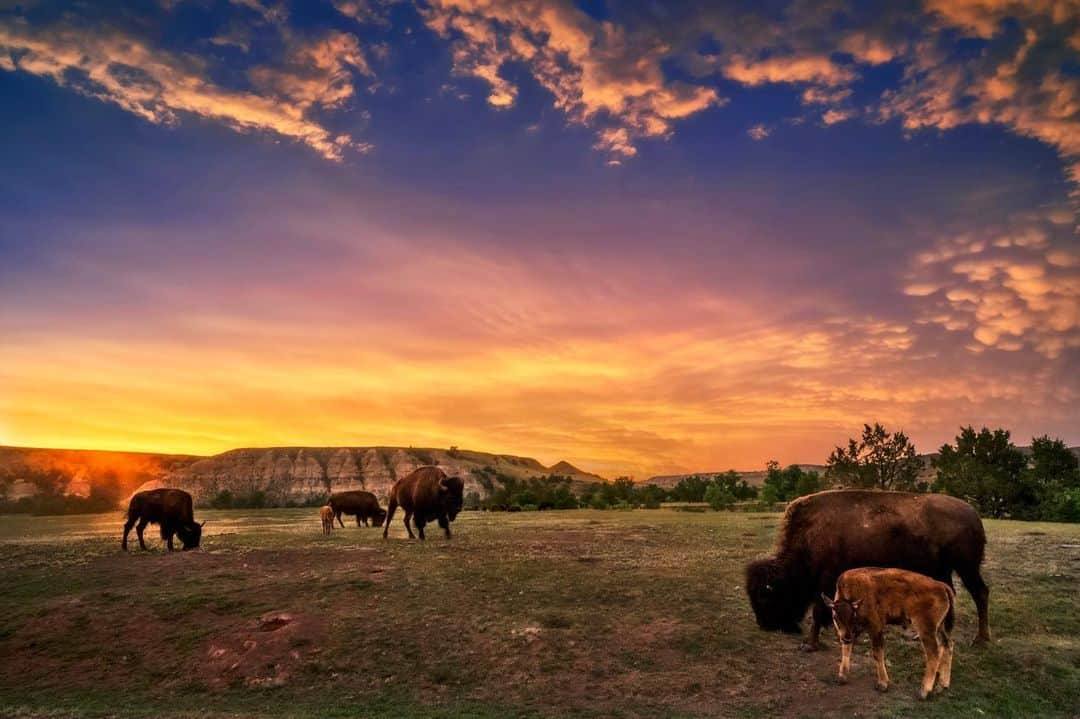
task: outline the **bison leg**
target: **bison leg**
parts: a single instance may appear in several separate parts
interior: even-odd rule
[[[947,633],[941,631],[939,640],[942,646],[942,657],[939,665],[938,676],[939,677],[938,688],[940,690],[948,689],[951,682],[951,671],[953,655],[953,642]]]
[[[851,665],[851,656],[853,644],[841,642],[841,659],[839,669],[839,681],[846,684]]]
[[[919,632],[923,646],[926,665],[922,684],[918,694],[920,699],[925,699],[933,689],[942,657],[943,647],[938,643],[936,630],[929,627],[920,627]]]
[[[341,518],[342,514],[343,513],[339,510],[335,510],[335,517],[342,529],[345,526]]]
[[[978,565],[958,567],[957,571],[963,583],[975,602],[978,614],[978,630],[974,641],[976,645],[986,644],[990,639],[990,635],[988,615],[989,590],[982,577]]]
[[[173,541],[174,535],[174,531],[170,529],[165,532],[165,536],[167,547],[170,552],[174,551],[174,545]]]
[[[388,535],[388,531],[394,514],[397,508],[397,503],[395,498],[391,497],[388,506],[387,514],[385,520],[383,539],[386,539]]]
[[[143,551],[147,549],[144,539],[144,531],[149,521],[145,519],[140,519],[136,527],[136,532],[140,547]]]
[[[404,524],[407,530],[409,538],[415,538],[410,521],[412,519],[413,513],[407,510],[406,509],[404,519]]]
[[[814,602],[812,613],[812,620],[809,638],[800,646],[803,651],[811,652],[816,651],[820,648],[819,639],[822,627],[830,624],[832,619],[831,611],[820,599]]]
[[[128,518],[125,523],[123,531],[122,546],[122,551],[127,551],[128,547],[128,537],[131,530],[137,520],[134,518]]]
[[[444,515],[438,518],[438,523],[440,527],[444,530],[446,538],[450,540],[451,535],[448,518]]]
[[[887,691],[889,684],[889,679],[885,663],[884,652],[884,636],[882,632],[877,632],[871,635],[871,640],[873,657],[875,661],[877,672],[877,677],[876,688],[880,691]]]
[[[426,523],[419,515],[415,515],[413,520],[416,527],[418,531],[419,539],[424,540],[426,539],[424,529]]]

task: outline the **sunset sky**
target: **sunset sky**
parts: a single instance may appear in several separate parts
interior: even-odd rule
[[[0,1],[0,444],[203,453],[270,445],[447,445],[571,462],[606,476],[762,467],[766,461],[819,462],[869,420],[907,431],[920,451],[933,451],[966,424],[1009,427],[1019,445],[1044,432],[1080,445],[1080,1],[1058,0],[878,3],[475,0],[302,2],[181,0],[129,3]]]

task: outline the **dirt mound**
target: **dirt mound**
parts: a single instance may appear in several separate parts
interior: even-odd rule
[[[199,666],[200,678],[212,689],[221,689],[237,686],[279,686],[287,683],[303,665],[321,652],[326,634],[326,621],[320,617],[283,611],[271,611],[260,616],[258,620],[222,633],[210,641],[205,654],[207,660]]]

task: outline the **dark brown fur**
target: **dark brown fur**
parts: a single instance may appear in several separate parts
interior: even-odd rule
[[[341,515],[355,515],[357,526],[369,526],[369,519],[372,526],[380,526],[385,518],[385,511],[381,508],[375,495],[371,492],[360,490],[352,490],[332,494],[328,502],[340,527],[345,528],[341,519]]]
[[[837,581],[835,598],[821,597],[830,609],[841,644],[842,655],[839,671],[839,679],[845,682],[849,671],[852,647],[859,634],[864,631],[869,634],[878,675],[877,688],[882,691],[888,690],[889,683],[884,654],[884,631],[888,624],[909,624],[916,630],[923,645],[926,665],[919,696],[924,700],[933,689],[936,680],[940,689],[947,689],[950,685],[953,654],[953,643],[950,636],[953,627],[955,593],[952,587],[918,573],[892,568],[865,567],[844,572]]]
[[[183,490],[175,489],[155,489],[136,493],[130,500],[123,532],[122,549],[126,551],[129,532],[135,524],[140,547],[146,549],[143,533],[146,525],[151,523],[159,525],[162,539],[166,540],[169,551],[173,551],[173,536],[179,536],[185,550],[197,548],[201,541],[202,524],[195,522],[193,518],[193,504],[191,495]]]
[[[447,539],[451,537],[449,523],[453,521],[461,510],[463,502],[463,481],[457,477],[449,477],[441,470],[435,467],[422,467],[396,481],[391,489],[384,531],[384,538],[388,536],[389,525],[399,504],[405,512],[404,522],[410,538],[414,537],[410,524],[410,518],[415,522],[421,540],[425,539],[424,526],[434,520],[444,529]]]
[[[978,643],[989,640],[988,607],[989,591],[979,571],[985,548],[985,535],[979,515],[964,501],[944,495],[860,490],[833,490],[800,498],[789,505],[778,533],[775,556],[750,563],[746,570],[746,589],[761,629],[797,632],[807,609],[814,603],[813,622],[807,648],[816,649],[820,628],[831,620],[831,614],[818,595],[833,595],[837,579],[845,570],[865,566],[895,567],[918,572],[952,585],[952,574],[955,570],[974,599],[979,615]]]

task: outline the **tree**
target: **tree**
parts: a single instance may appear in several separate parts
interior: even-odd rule
[[[1046,435],[1033,438],[1031,448],[1031,461],[1028,473],[1030,479],[1040,487],[1052,492],[1080,487],[1080,459],[1059,439],[1052,439]]]
[[[933,461],[938,475],[933,489],[963,498],[973,504],[980,512],[991,517],[1030,516],[1037,505],[1039,499],[1033,483],[1025,480],[1027,460],[1021,451],[1012,444],[1009,431],[1002,429],[990,430],[984,426],[978,433],[969,425],[962,428],[954,446],[950,444],[942,445],[938,458]]]
[[[768,490],[768,497],[775,497],[775,501],[789,501],[801,496],[822,490],[827,486],[827,482],[815,471],[804,471],[797,465],[791,465],[785,469],[781,469],[779,463],[771,459],[767,464],[766,477],[764,481],[761,496],[763,501],[769,502],[765,494]]]
[[[905,490],[926,489],[917,484],[918,475],[923,466],[913,445],[903,432],[889,433],[879,422],[871,426],[866,423],[860,440],[850,439],[846,447],[838,446],[829,456],[826,477],[833,483],[847,487],[867,487],[881,489]]]
[[[734,495],[725,487],[717,483],[714,483],[709,485],[704,494],[704,501],[714,510],[718,510],[729,509],[734,506],[736,499]]]
[[[1080,521],[1080,461],[1061,439],[1052,439],[1045,435],[1032,440],[1030,461],[1025,478],[1030,490],[1037,495],[1039,504],[1035,518],[1074,522]]]
[[[751,499],[757,496],[757,490],[746,482],[738,472],[732,469],[722,474],[714,475],[713,482],[720,486],[729,493],[737,500]]]
[[[680,480],[677,484],[671,491],[671,497],[674,501],[685,502],[700,502],[704,501],[704,493],[708,486],[708,481],[699,475],[691,475]]]
[[[775,486],[767,484],[763,486],[759,495],[761,503],[767,506],[773,505],[780,500]]]

